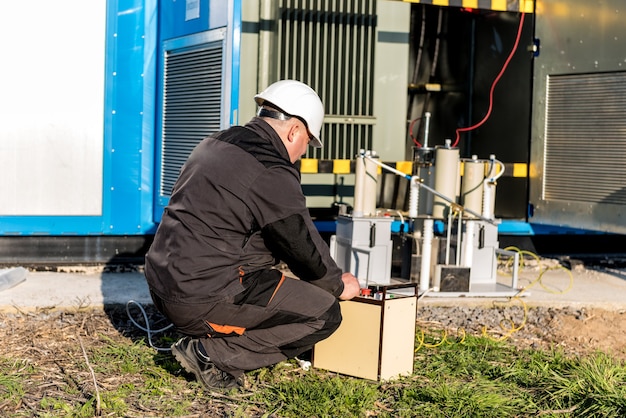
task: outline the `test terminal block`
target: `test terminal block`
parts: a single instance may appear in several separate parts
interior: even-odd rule
[[[374,286],[367,288],[371,293],[367,296],[357,297],[349,301],[340,302],[343,320],[339,328],[328,338],[315,345],[313,353],[313,366],[319,368],[352,376],[373,380],[389,380],[404,375],[409,375],[413,373],[417,300],[416,285],[406,285]]]

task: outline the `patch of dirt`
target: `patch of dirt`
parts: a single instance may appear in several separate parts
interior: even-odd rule
[[[626,311],[609,311],[593,309],[583,310],[579,313],[562,315],[558,316],[553,327],[553,342],[566,347],[570,350],[575,352],[586,353],[597,350],[609,353],[622,359],[626,359]]]
[[[520,306],[507,305],[492,308],[478,307],[433,307],[423,306],[418,308],[418,325],[426,328],[445,329],[452,333],[465,332],[472,335],[486,335],[496,339],[506,339],[520,348],[559,348],[570,355],[583,355],[601,351],[626,361],[626,310],[612,311],[600,309],[580,308],[562,308],[536,307],[525,309]]]

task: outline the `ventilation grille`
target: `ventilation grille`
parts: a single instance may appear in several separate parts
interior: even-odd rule
[[[626,73],[612,73],[549,76],[547,90],[546,122],[543,199],[550,200],[597,203],[626,204],[626,165],[625,161],[626,151]]]
[[[373,88],[374,82],[373,67],[376,19],[376,2],[372,0],[323,0],[317,1],[281,0],[278,29],[279,79],[292,78],[307,83],[318,92],[324,104],[327,117],[322,132],[324,147],[320,149],[309,149],[307,158],[336,159],[353,159],[359,149],[372,149],[373,103]]]
[[[170,196],[182,166],[195,146],[205,137],[220,130],[222,88],[223,42],[219,41],[166,52],[164,67],[162,150],[161,178],[160,191],[161,196]]]

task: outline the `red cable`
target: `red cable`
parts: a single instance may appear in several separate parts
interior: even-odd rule
[[[409,127],[409,133],[410,137],[414,143],[418,148],[421,148],[422,146],[413,135],[413,127],[416,121],[420,120],[422,118],[417,118],[413,120],[412,120]]]
[[[510,53],[501,70],[495,79],[491,87],[489,97],[489,107],[487,113],[481,121],[474,125],[469,127],[461,128],[456,129],[456,138],[454,143],[451,147],[455,147],[458,143],[460,139],[460,132],[465,132],[473,130],[483,125],[490,116],[493,106],[493,94],[496,86],[500,79],[503,75],[511,60],[518,47],[522,32],[525,13],[522,13],[520,19],[517,35],[514,45]]]

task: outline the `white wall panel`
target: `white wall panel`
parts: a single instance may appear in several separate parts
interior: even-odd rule
[[[100,215],[102,208],[102,183],[104,80],[106,1],[57,0],[33,0],[26,2],[0,2],[0,51],[2,58],[0,71],[0,215]]]

